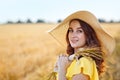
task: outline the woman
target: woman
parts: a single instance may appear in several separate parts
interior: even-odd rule
[[[55,71],[59,74],[57,74],[57,79],[60,80],[99,80],[100,73],[101,74],[104,70],[104,64],[103,66],[104,60],[104,56],[113,52],[115,46],[115,42],[113,38],[109,35],[101,28],[100,24],[96,18],[93,14],[87,11],[78,11],[69,16],[60,24],[54,29],[51,32],[50,30],[50,34],[64,46],[67,45],[67,47],[66,51],[68,55],[68,56],[64,54],[60,55],[58,59],[55,67]],[[66,38],[66,43],[68,44],[65,44],[65,40]]]

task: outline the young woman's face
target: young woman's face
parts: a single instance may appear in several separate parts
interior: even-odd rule
[[[70,43],[73,48],[77,48],[84,47],[86,42],[86,39],[85,34],[82,28],[81,27],[80,23],[76,20],[74,20],[70,23],[69,27],[68,31],[69,29],[68,38]]]

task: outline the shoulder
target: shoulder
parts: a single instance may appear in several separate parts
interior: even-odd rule
[[[87,68],[88,67],[93,67],[95,65],[95,61],[90,57],[83,57],[79,59],[78,62],[80,65]]]
[[[79,59],[79,61],[90,62],[94,62],[94,60],[90,57],[83,57]]]

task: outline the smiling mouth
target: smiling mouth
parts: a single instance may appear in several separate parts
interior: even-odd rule
[[[74,43],[78,42],[78,40],[71,40],[72,43]]]

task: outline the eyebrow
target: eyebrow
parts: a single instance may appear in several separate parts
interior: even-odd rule
[[[82,29],[82,27],[78,27],[77,29]],[[69,29],[72,29],[70,26]]]
[[[78,27],[77,29],[82,29],[82,27]]]

